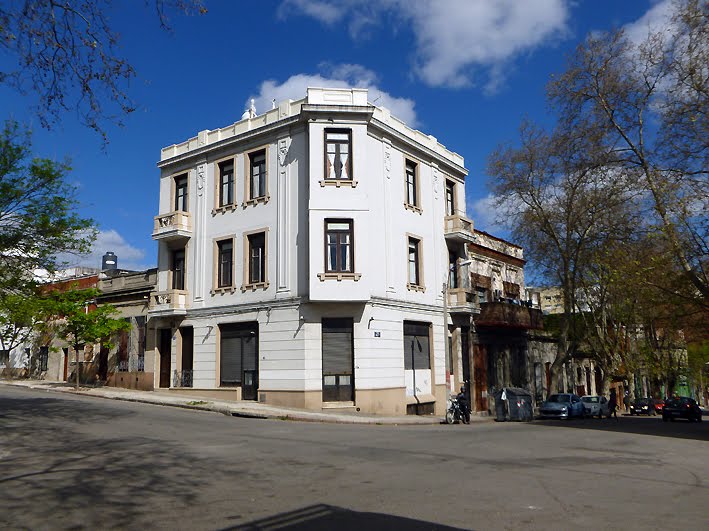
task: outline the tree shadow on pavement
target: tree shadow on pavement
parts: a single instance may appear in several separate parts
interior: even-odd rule
[[[139,415],[129,410],[109,409],[85,400],[19,397],[4,398],[0,399],[0,487],[3,509],[0,513],[0,528],[11,529],[102,529],[149,528],[155,526],[157,515],[176,511],[174,516],[159,520],[163,527],[173,521],[179,528],[179,511],[195,505],[205,482],[220,475],[218,465],[208,459],[186,454],[179,445],[146,437],[129,437],[119,434],[104,435],[101,428],[122,416],[135,416],[138,423]]]
[[[544,420],[535,420],[534,424],[555,427],[571,428],[611,432],[628,433],[705,441],[709,440],[709,423],[706,418],[700,423],[678,420],[674,422],[663,422],[661,416],[655,417],[636,417],[625,415],[618,418],[604,419]]]
[[[466,531],[462,529],[404,517],[370,512],[359,512],[324,504],[317,504],[293,511],[277,514],[273,516],[233,527],[225,528],[221,531],[251,531],[272,530],[301,531],[359,531],[363,530],[372,531],[390,531],[394,530],[421,531]]]

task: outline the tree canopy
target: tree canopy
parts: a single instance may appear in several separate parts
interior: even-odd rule
[[[77,214],[76,209],[75,188],[66,181],[70,168],[66,162],[58,162],[45,158],[31,157],[31,135],[13,122],[6,122],[0,133],[0,294],[19,293],[33,284],[39,271],[53,273],[59,264],[57,256],[64,253],[82,253],[88,251],[95,236],[94,222]]]
[[[74,109],[83,123],[101,135],[106,142],[106,123],[121,123],[124,116],[134,111],[136,106],[128,94],[129,81],[137,74],[128,60],[119,55],[120,37],[111,25],[108,15],[110,0],[7,0],[0,5],[0,50],[15,59],[15,68],[0,74],[0,82],[22,93],[36,96],[35,110],[43,127],[50,128],[58,122],[65,111]],[[152,4],[162,27],[169,29],[168,16],[169,12],[206,13],[206,9],[200,0],[145,0],[146,6]]]

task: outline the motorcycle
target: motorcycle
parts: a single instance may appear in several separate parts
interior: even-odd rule
[[[449,405],[446,413],[445,420],[447,424],[453,424],[460,421],[467,424],[466,417],[464,413],[463,408],[457,397],[449,397]]]

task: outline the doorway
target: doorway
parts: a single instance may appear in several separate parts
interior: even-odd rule
[[[172,330],[168,328],[169,329],[160,329],[159,334],[160,369],[160,373],[159,388],[170,388],[171,358]]]
[[[257,400],[258,396],[258,322],[253,322],[220,325],[220,387],[241,386],[241,399],[246,400]]]
[[[354,400],[354,375],[353,352],[353,320],[348,318],[330,318],[322,320],[322,402],[349,402]]]
[[[180,383],[182,387],[193,387],[193,352],[194,336],[193,327],[180,327],[181,341],[181,381]]]

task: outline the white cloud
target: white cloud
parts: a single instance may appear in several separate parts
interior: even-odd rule
[[[60,256],[60,261],[66,262],[70,266],[83,266],[87,267],[100,268],[102,264],[102,257],[106,252],[111,251],[115,253],[118,259],[118,266],[120,269],[135,270],[143,270],[152,266],[145,264],[145,254],[144,250],[134,247],[127,242],[116,230],[112,229],[98,232],[97,237],[93,244],[90,252],[84,255],[75,256],[71,255]]]
[[[651,33],[655,33],[659,31],[672,31],[670,24],[674,9],[675,0],[661,0],[649,9],[641,18],[634,22],[626,25],[623,29],[628,39],[636,45],[640,43],[648,37]]]
[[[283,17],[295,12],[311,17],[337,30],[346,22],[350,33],[356,36],[378,25],[389,24],[394,32],[405,26],[412,29],[417,47],[413,59],[415,73],[430,86],[462,87],[474,83],[475,69],[482,69],[487,79],[492,73],[492,79],[484,83],[488,91],[494,90],[504,78],[505,67],[518,55],[547,43],[566,34],[569,14],[567,3],[562,0],[444,0],[379,0],[376,4],[366,0],[284,0],[279,11]]]
[[[295,74],[282,83],[272,80],[266,80],[261,84],[258,95],[252,96],[255,101],[256,109],[259,114],[264,112],[271,108],[274,99],[278,102],[288,99],[296,100],[305,97],[308,87],[347,88],[352,87],[369,89],[368,97],[371,103],[388,108],[393,115],[407,123],[411,127],[416,127],[418,123],[415,110],[415,102],[411,99],[395,97],[377,87],[377,77],[373,72],[360,65],[349,64],[339,65],[320,65],[325,72],[321,74]]]
[[[467,214],[472,220],[476,229],[504,238],[509,233],[509,227],[505,225],[504,220],[507,216],[503,216],[495,204],[496,197],[492,194],[486,196],[469,202],[467,206]]]

